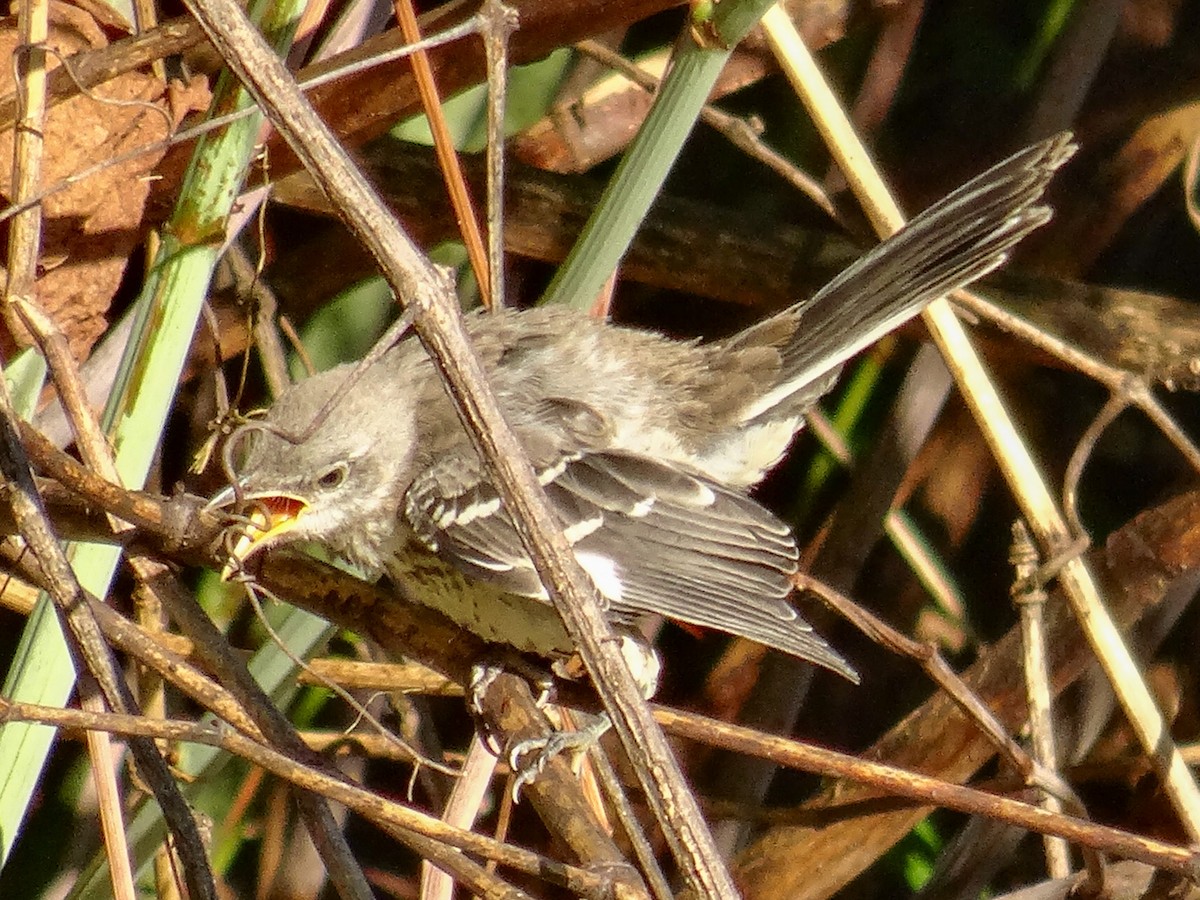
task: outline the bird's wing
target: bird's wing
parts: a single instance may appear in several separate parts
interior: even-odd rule
[[[550,459],[543,448],[534,457],[535,468],[577,557],[616,617],[628,620],[641,613],[655,613],[690,624],[743,636],[854,677],[851,669],[798,616],[787,600],[797,563],[796,545],[787,527],[755,501],[701,477],[645,457],[611,450],[569,451],[564,448]],[[523,596],[547,597],[511,521],[471,448],[452,459],[444,456],[417,476],[407,494],[403,513],[409,527],[426,546],[470,576]]]

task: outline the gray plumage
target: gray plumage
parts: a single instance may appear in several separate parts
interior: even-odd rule
[[[978,278],[1003,262],[1009,249],[1051,215],[1038,201],[1048,180],[1074,149],[1065,135],[1022,150],[913,219],[906,228],[865,255],[813,297],[723,341],[702,344],[614,326],[561,307],[471,315],[466,325],[506,418],[521,441],[585,570],[591,575],[615,620],[624,623],[646,612],[746,637],[854,677],[853,670],[799,618],[788,602],[798,551],[787,526],[745,493],[780,459],[811,405],[830,388],[847,358],[921,311],[928,302]],[[244,467],[243,490],[252,497],[291,496],[308,505],[282,539],[316,541],[372,574],[389,572],[397,582],[434,569],[428,561],[415,568],[409,556],[422,553],[445,564],[446,595],[479,587],[480,597],[468,610],[434,599],[448,614],[487,637],[553,655],[569,649],[542,586],[430,361],[417,341],[406,339],[365,372],[311,436],[297,444],[264,432],[256,439]],[[350,367],[343,366],[309,379],[283,395],[267,416],[270,424],[292,434],[304,432],[327,399],[340,392]],[[505,594],[503,612],[478,612]],[[546,627],[553,638],[525,639],[527,633]],[[526,617],[545,617],[535,630]]]

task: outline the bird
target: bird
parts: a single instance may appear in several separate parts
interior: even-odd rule
[[[625,327],[559,305],[466,314],[464,324],[503,414],[524,449],[578,561],[594,583],[609,620],[625,634],[646,614],[750,639],[857,681],[856,671],[801,617],[789,600],[800,554],[790,528],[749,493],[782,458],[811,407],[832,387],[846,361],[937,299],[998,268],[1021,238],[1048,221],[1052,211],[1039,200],[1053,174],[1075,151],[1069,134],[1060,134],[1017,152],[934,204],[854,262],[814,295],[727,338],[704,342]],[[432,362],[417,339],[402,339],[352,379],[353,363],[335,367],[285,390],[248,435],[234,486],[213,501],[221,506],[238,497],[255,511],[233,551],[227,574],[270,547],[306,541],[353,565],[366,578],[388,577],[401,596],[433,607],[489,642],[553,660],[570,656],[574,647]],[[659,670],[652,658],[644,690],[652,695]]]

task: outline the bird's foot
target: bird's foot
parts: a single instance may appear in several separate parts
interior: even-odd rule
[[[477,730],[488,749],[497,757],[503,756],[503,743],[500,738],[487,723],[483,713],[483,701],[488,690],[499,675],[507,672],[523,677],[535,691],[535,702],[540,709],[548,703],[553,693],[554,679],[550,673],[516,654],[503,653],[497,657],[475,663],[472,667],[467,692],[468,708],[476,722]]]
[[[575,731],[557,731],[546,737],[520,741],[510,747],[507,757],[510,767],[514,774],[512,796],[514,803],[518,800],[522,788],[540,775],[550,761],[565,752],[575,759],[592,747],[613,725],[606,713],[592,718],[591,723]]]
[[[504,654],[502,658],[495,658],[478,662],[472,666],[468,690],[468,700],[471,710],[478,715],[482,713],[484,695],[498,676],[506,672],[517,675],[525,679],[535,691],[535,702],[539,708],[544,707],[553,695],[554,677],[550,672],[530,662],[523,657],[515,654]]]

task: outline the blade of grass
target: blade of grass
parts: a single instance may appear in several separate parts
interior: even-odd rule
[[[693,127],[731,51],[772,4],[767,0],[727,0],[717,5],[711,20],[699,20],[694,12],[692,30],[681,39],[672,60],[672,64],[646,120],[626,152],[582,234],[548,288],[542,302],[567,304],[587,310],[616,269],[634,234],[652,204]]]

